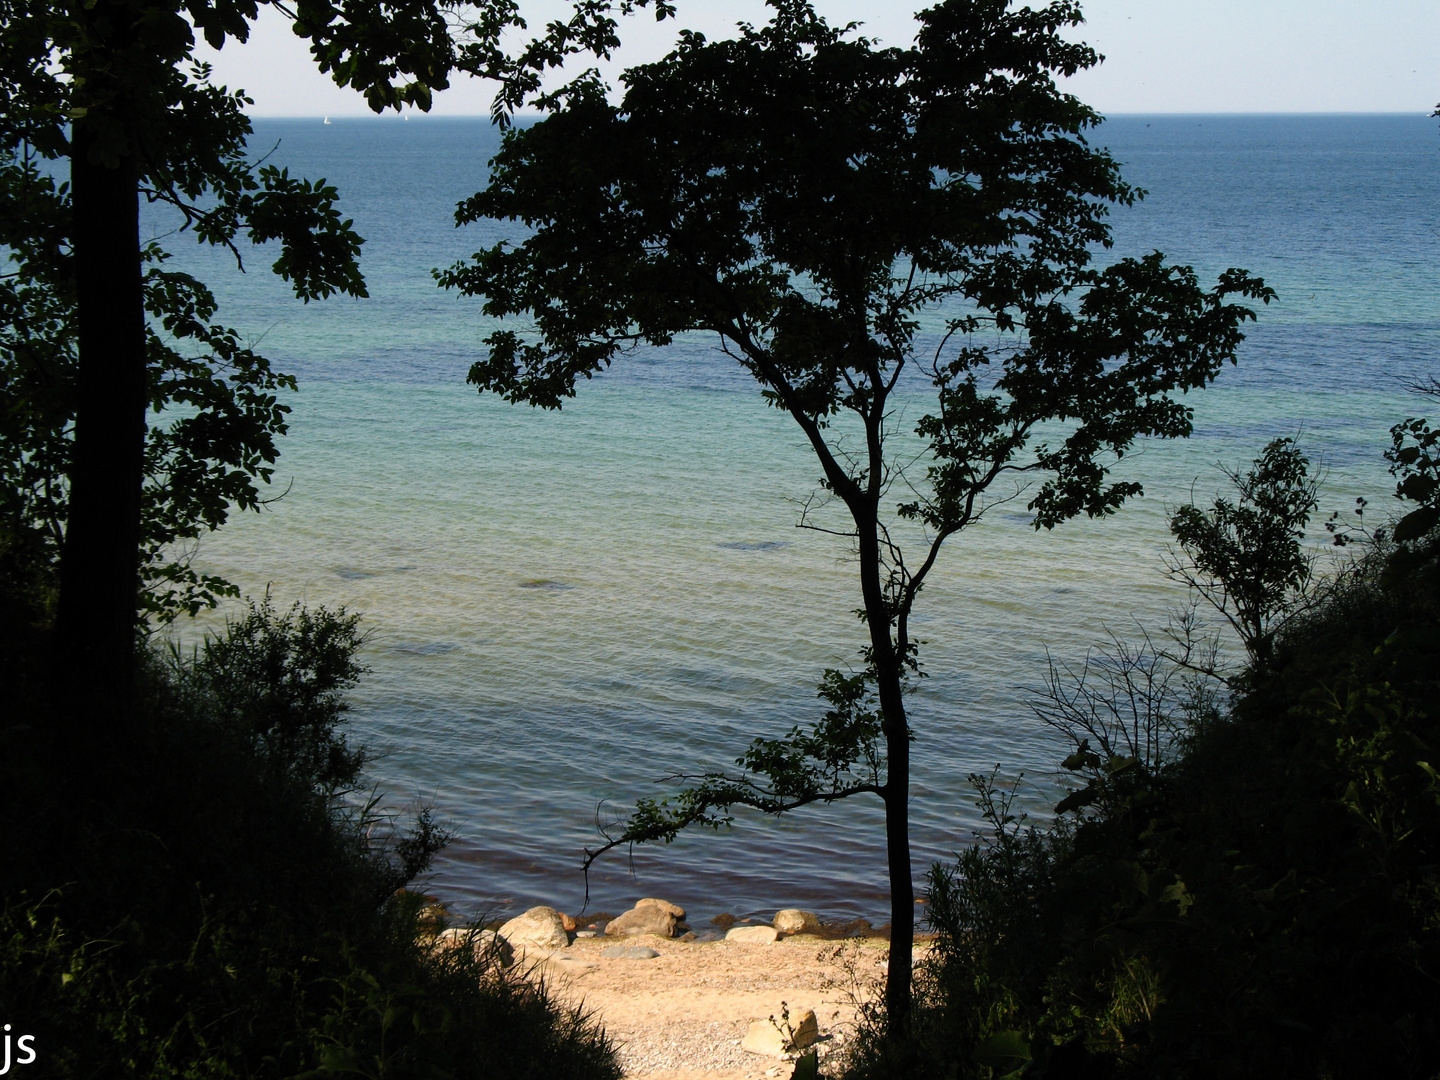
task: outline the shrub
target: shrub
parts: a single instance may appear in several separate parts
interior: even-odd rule
[[[953,865],[932,870],[927,912],[938,939],[921,973],[915,1021],[903,1046],[861,1042],[848,1061],[848,1077],[908,1076],[984,1080],[997,1078],[1434,1077],[1440,1074],[1440,719],[1440,548],[1433,528],[1393,541],[1381,534],[1348,569],[1297,604],[1285,597],[1283,621],[1259,613],[1248,626],[1274,629],[1239,676],[1213,681],[1177,659],[1175,651],[1112,649],[1111,662],[1082,670],[1091,692],[1050,690],[1047,716],[1070,731],[1076,750],[1064,763],[1080,783],[1043,827],[1017,820],[995,778],[974,778],[989,832]],[[1144,700],[1145,687],[1181,687],[1160,710]]]
[[[487,1077],[619,1078],[611,1046],[589,1018],[556,1003],[544,990],[491,969],[464,949],[435,954],[421,928],[419,894],[400,888],[424,869],[447,835],[427,809],[406,823],[378,810],[378,799],[355,803],[367,754],[345,740],[346,693],[363,672],[356,655],[363,639],[355,616],[323,609],[276,612],[267,598],[191,654],[149,655],[134,745],[101,776],[71,768],[73,754],[50,724],[44,680],[31,680],[1,735],[0,810],[13,826],[0,874],[0,1003],[13,1032],[34,1034],[40,1057],[23,1075],[60,1077],[239,1078],[352,1075],[394,1078]],[[19,633],[3,659],[6,673],[27,667]]]

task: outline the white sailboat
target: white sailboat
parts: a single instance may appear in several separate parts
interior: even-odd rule
[[[326,125],[330,125],[331,122],[328,116],[325,116],[323,122]]]

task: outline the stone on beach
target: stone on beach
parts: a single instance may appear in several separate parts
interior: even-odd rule
[[[657,950],[642,946],[627,946],[615,945],[601,949],[600,955],[605,958],[622,959],[652,959],[657,958],[661,955]]]
[[[661,937],[672,938],[676,936],[677,928],[686,915],[683,908],[663,900],[652,898],[645,898],[637,902],[635,906],[607,924],[605,934],[609,936],[631,936],[645,934],[654,934]]]
[[[528,953],[523,957],[530,974],[546,978],[561,976],[570,979],[577,978],[599,968],[600,964],[566,953],[546,953],[538,950],[532,954]]]
[[[772,943],[777,941],[779,934],[773,926],[754,925],[750,926],[737,926],[726,932],[725,940],[743,943]]]
[[[502,968],[507,968],[514,963],[514,950],[508,941],[492,930],[475,930],[460,928],[453,928],[442,931],[435,939],[436,949],[458,948],[469,942],[477,958],[492,961]]]
[[[818,933],[821,928],[820,920],[814,913],[798,909],[785,909],[776,913],[771,924],[780,934],[791,935],[805,933],[811,934]]]
[[[564,949],[569,945],[570,939],[564,928],[562,916],[556,909],[545,906],[537,906],[510,920],[500,927],[499,934],[515,948]]]
[[[783,1030],[784,1021],[772,1019],[761,1020],[751,1023],[741,1046],[742,1050],[753,1054],[780,1057],[788,1053],[804,1049],[817,1041],[819,1037],[818,1021],[813,1010],[804,1009],[792,1014],[789,1022],[793,1032],[787,1037]]]

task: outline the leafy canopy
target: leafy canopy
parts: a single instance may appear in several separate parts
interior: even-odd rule
[[[9,263],[0,279],[0,555],[9,578],[40,582],[39,592],[50,593],[69,514],[78,370],[75,244],[72,197],[63,162],[79,149],[112,169],[125,164],[145,199],[175,208],[186,231],[203,243],[228,247],[242,266],[242,245],[277,242],[272,267],[304,302],[336,294],[367,295],[358,263],[362,241],[338,209],[336,189],[263,163],[247,148],[249,98],[211,83],[209,68],[192,60],[198,38],[217,48],[244,43],[262,5],[254,0],[96,0],[75,11],[39,0],[0,0],[0,242]],[[149,410],[140,544],[145,606],[163,621],[236,593],[232,585],[191,569],[184,546],[225,521],[231,508],[259,508],[288,412],[278,394],[295,386],[229,328],[215,323],[216,301],[204,283],[166,267],[167,250],[154,241],[142,249]],[[502,35],[525,24],[515,0],[458,3],[451,0],[304,0],[274,4],[306,41],[318,69],[361,93],[374,111],[410,104],[425,110],[457,69],[499,80],[498,119],[538,86],[542,73],[580,50],[603,55],[618,45],[615,15],[650,6],[660,18],[673,12],[666,0],[582,0],[514,55],[502,48]]]
[[[183,544],[224,523],[232,507],[257,510],[262,503],[260,484],[270,481],[289,410],[278,394],[295,386],[293,378],[277,372],[233,330],[215,322],[216,300],[203,282],[167,267],[168,253],[153,241],[142,249],[147,330],[149,427],[146,435],[141,557],[145,607],[163,621],[236,593],[234,587],[216,576],[199,574],[189,564]],[[12,271],[0,279],[0,396],[7,405],[0,417],[0,538],[13,567],[31,578],[49,578],[58,559],[68,516],[78,356],[69,220],[69,187],[43,172],[32,156],[0,167],[0,243],[9,248]],[[334,189],[322,189],[325,199],[334,199]]]
[[[0,426],[0,549],[9,565],[6,576],[39,580],[50,593],[68,521],[79,371],[76,247],[88,238],[77,233],[66,161],[81,143],[104,165],[128,162],[141,197],[175,208],[186,230],[203,243],[228,246],[240,260],[242,243],[278,242],[273,267],[305,302],[339,293],[366,295],[357,260],[362,242],[338,210],[336,189],[257,162],[247,153],[246,97],[210,83],[208,68],[189,63],[197,28],[216,46],[228,36],[244,41],[255,4],[183,5],[136,1],[88,5],[82,17],[42,3],[0,3],[4,32],[0,79],[10,103],[0,121],[0,238],[9,266],[0,280],[0,390],[6,407]],[[230,329],[215,322],[215,297],[201,281],[167,267],[169,252],[153,241],[139,250],[144,302],[147,423],[140,532],[143,605],[163,621],[236,593],[233,585],[191,569],[183,545],[225,521],[232,507],[259,508],[261,484],[269,481],[287,411],[278,394],[295,385]]]
[[[823,469],[822,486],[848,511],[870,637],[859,677],[828,671],[820,693],[833,707],[811,733],[755,742],[736,775],[708,775],[671,807],[646,800],[619,841],[671,838],[688,823],[723,824],[735,803],[772,811],[867,791],[886,797],[906,782],[882,775],[910,734],[899,698],[918,661],[907,618],[944,541],[1027,484],[1036,527],[1113,512],[1141,486],[1110,477],[1114,464],[1139,436],[1184,437],[1192,428],[1184,393],[1209,383],[1233,356],[1252,311],[1234,299],[1270,300],[1272,291],[1242,270],[1229,270],[1207,291],[1189,268],[1167,265],[1158,253],[1097,269],[1091,256],[1110,243],[1106,213],[1141,196],[1086,136],[1101,118],[1053,82],[1098,62],[1094,51],[1060,36],[1082,18],[1073,0],[1013,11],[1004,0],[949,0],[923,12],[913,48],[881,48],[849,27],[830,28],[804,0],[772,0],[772,22],[717,43],[688,32],[665,60],[627,71],[619,105],[593,75],[554,95],[544,121],[507,134],[486,189],[459,206],[457,221],[517,220],[531,231],[436,274],[443,285],[483,298],[485,314],[503,320],[468,377],[481,390],[552,409],[626,351],[707,331],[802,428]],[[915,427],[923,452],[895,441],[898,405],[913,409],[928,388],[928,404]],[[901,539],[920,550],[908,562]]]
[[[777,0],[772,24],[714,44],[691,32],[665,61],[626,72],[624,100],[614,107],[594,77],[572,84],[545,122],[507,136],[487,189],[461,205],[457,220],[514,219],[535,229],[524,243],[498,245],[438,275],[443,284],[484,298],[488,316],[529,318],[534,332],[503,328],[488,336],[489,356],[472,367],[470,382],[515,400],[553,408],[623,350],[642,342],[661,346],[686,331],[712,331],[816,441],[826,419],[844,409],[879,420],[904,368],[924,364],[941,406],[919,426],[934,452],[930,492],[907,512],[949,532],[975,515],[970,496],[1001,471],[1024,468],[1050,474],[1031,504],[1047,527],[1077,513],[1109,513],[1137,486],[1107,483],[1100,453],[1122,453],[1136,436],[1188,434],[1190,413],[1170,392],[1207,384],[1238,341],[1242,310],[1223,301],[1232,294],[1268,299],[1261,282],[1232,270],[1210,294],[1197,290],[1193,273],[1152,256],[1098,271],[1089,266],[1092,248],[1108,243],[1105,206],[1136,199],[1109,155],[1089,147],[1084,134],[1100,117],[1053,86],[1052,74],[1071,74],[1096,62],[1092,49],[1063,41],[1057,30],[1080,19],[1071,1],[1011,13],[997,0],[955,0],[924,12],[917,47],[880,49],[848,28],[830,28],[803,1]],[[1075,424],[1069,436],[1021,461],[1035,425],[1054,418]],[[864,492],[874,479],[863,462],[852,474],[826,474],[840,494]],[[922,311],[942,312],[943,340],[922,331]],[[921,344],[937,348],[928,363],[917,355]],[[981,375],[994,362],[1003,370],[987,382]]]

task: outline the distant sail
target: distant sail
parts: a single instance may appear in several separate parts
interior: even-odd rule
[[[330,119],[326,116],[323,121],[324,124],[328,125],[332,124],[331,123]]]

